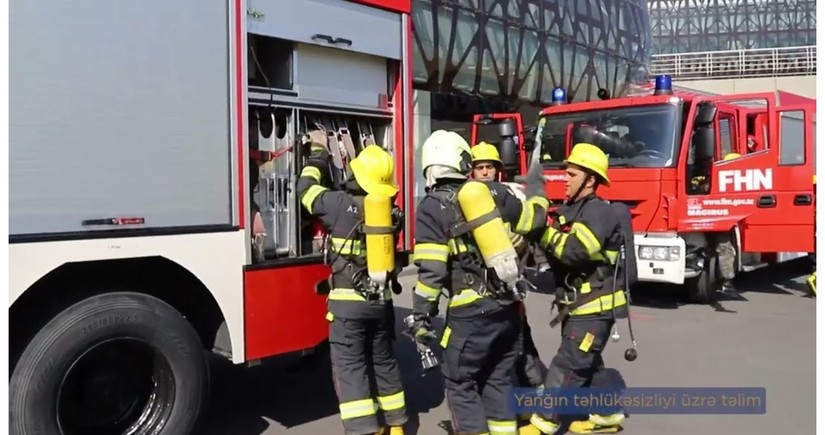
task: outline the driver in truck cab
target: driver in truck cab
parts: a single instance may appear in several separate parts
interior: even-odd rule
[[[385,434],[384,428],[379,428],[376,412],[381,409],[391,435],[403,435],[403,426],[408,419],[401,376],[393,351],[394,331],[394,310],[391,293],[400,293],[401,288],[396,280],[398,271],[395,265],[396,237],[404,219],[400,211],[391,204],[399,189],[394,184],[394,165],[392,156],[377,145],[366,146],[349,164],[350,172],[344,191],[331,190],[323,186],[331,155],[323,145],[312,143],[310,155],[297,183],[298,196],[303,207],[313,215],[319,217],[330,231],[328,247],[332,272],[327,285],[319,284],[319,293],[328,293],[329,340],[334,384],[339,401],[340,416],[347,435]],[[376,396],[370,390],[374,380]]]
[[[609,185],[607,156],[599,147],[588,143],[577,143],[565,162],[567,200],[550,217],[551,223],[544,232],[540,243],[547,252],[557,285],[555,303],[560,311],[551,326],[561,323],[561,344],[551,364],[544,382],[545,391],[563,388],[623,388],[623,381],[605,368],[602,354],[617,318],[628,318],[628,300],[618,277],[626,275],[627,263],[620,262],[620,251],[627,233],[622,223],[632,221],[626,207],[621,209],[624,216],[619,215],[619,209],[597,196],[596,189],[601,185]],[[607,433],[618,432],[626,415],[618,409],[609,415],[590,414],[588,419],[570,423],[569,430],[574,433]],[[555,434],[561,427],[560,416],[539,412],[532,415],[529,425],[521,428],[519,435]]]

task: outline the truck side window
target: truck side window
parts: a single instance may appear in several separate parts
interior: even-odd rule
[[[719,123],[720,144],[718,150],[720,151],[720,155],[715,156],[717,161],[723,160],[725,156],[733,152],[736,152],[733,145],[735,143],[735,126],[733,120],[734,120],[733,116],[726,114],[720,114]]]
[[[779,154],[779,165],[785,166],[805,164],[806,159],[805,152],[805,132],[804,127],[805,115],[803,111],[787,111],[781,113],[780,121]]]

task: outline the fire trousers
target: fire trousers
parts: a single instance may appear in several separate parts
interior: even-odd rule
[[[586,387],[603,388],[623,387],[623,380],[617,378],[615,369],[606,372],[602,354],[610,335],[610,331],[615,321],[611,318],[584,318],[568,317],[562,327],[562,338],[560,346],[549,367],[545,381],[545,387],[552,394],[552,389],[565,388],[582,388]],[[555,425],[547,422],[560,423],[559,416],[542,413],[536,413],[531,420],[534,425],[546,433],[552,433]]]
[[[512,385],[511,375],[517,354],[516,342],[518,338],[519,314],[515,305],[507,305],[498,310],[469,318],[455,318],[447,314],[447,324],[442,341],[444,363],[442,367],[445,382],[446,398],[452,417],[452,426],[455,434],[516,435],[515,411],[508,403]]]
[[[519,387],[532,388],[536,388],[543,385],[547,370],[540,358],[539,354],[532,337],[531,330],[526,315],[523,302],[518,302],[521,317],[520,324],[519,338],[518,341],[519,345],[517,358],[515,364],[515,371]]]
[[[332,318],[330,325],[330,348],[333,377],[335,388],[339,401],[339,412],[347,435],[375,434],[379,428],[377,409],[382,410],[386,424],[392,426],[402,426],[407,420],[404,392],[401,377],[393,351],[394,331],[393,307],[389,305],[377,315],[373,309],[361,318]]]

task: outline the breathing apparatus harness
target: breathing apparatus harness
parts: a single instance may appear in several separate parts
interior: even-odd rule
[[[436,186],[429,190],[429,195],[440,202],[446,209],[455,222],[448,230],[449,237],[453,240],[462,242],[466,248],[466,252],[457,252],[456,259],[463,272],[462,280],[467,287],[471,288],[483,297],[504,301],[517,301],[525,298],[529,283],[521,277],[513,286],[509,286],[498,277],[494,269],[486,266],[479,251],[475,248],[476,244],[471,230],[501,215],[498,208],[468,223],[457,204],[457,194],[460,186],[450,185],[447,186]],[[458,273],[454,269],[452,273]]]
[[[323,259],[324,265],[329,266],[331,270],[330,276],[322,282],[329,286],[324,294],[328,293],[330,288],[334,286],[333,282],[334,276],[347,270],[351,272],[353,289],[371,303],[383,303],[386,299],[380,288],[369,276],[366,260],[353,254],[342,254],[339,250],[331,253],[330,244],[331,235],[327,234],[324,238],[323,249]],[[403,221],[403,211],[397,209],[393,213],[393,226],[388,228],[380,227],[366,227],[363,216],[364,196],[354,195],[353,198],[359,211],[359,219],[352,227],[341,245],[341,251],[347,246],[354,247],[358,241],[366,250],[366,244],[363,236],[367,234],[378,233],[396,232]],[[389,280],[393,293],[400,294],[403,289],[393,274]],[[344,258],[344,264],[336,270],[335,263],[339,258]]]

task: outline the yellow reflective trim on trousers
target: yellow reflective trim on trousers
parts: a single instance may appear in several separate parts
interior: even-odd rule
[[[404,393],[402,390],[401,392],[394,394],[386,396],[378,396],[377,399],[379,408],[385,411],[391,411],[399,409],[405,407],[405,400]]]
[[[311,166],[306,166],[308,167],[304,167],[301,173],[301,176],[308,176],[314,179],[319,182],[321,181],[321,173],[319,169],[315,167]]]
[[[347,288],[335,288],[330,291],[328,298],[329,300],[348,301],[366,301],[366,299],[359,293],[356,290]],[[392,293],[390,288],[385,288],[383,294],[384,300],[390,300],[392,297]]]
[[[570,314],[571,316],[595,314],[610,310],[623,306],[627,304],[625,293],[623,290],[616,290],[611,294],[605,295],[597,299],[587,303],[574,310]]]
[[[441,295],[441,290],[427,285],[422,283],[418,281],[415,286],[415,290],[414,293],[425,298],[429,301],[435,301]]]
[[[502,421],[492,420],[487,420],[487,424],[491,435],[513,435],[517,433],[517,424],[515,420],[506,420]]]
[[[311,185],[307,190],[301,200],[302,205],[306,208],[307,211],[312,212],[312,205],[319,195],[327,190],[325,187],[318,185]]]
[[[329,239],[331,251],[344,255],[361,255],[365,253],[364,245],[358,240],[335,237]]]
[[[341,403],[339,406],[340,415],[342,420],[352,419],[376,414],[376,403],[371,399],[364,399]]]
[[[426,260],[438,261],[443,262],[447,262],[450,251],[448,245],[433,243],[421,243],[414,246],[413,261]]]
[[[588,227],[583,224],[576,222],[571,225],[571,233],[575,235],[586,249],[589,256],[597,253],[601,250],[601,244],[598,239]]]
[[[464,289],[456,295],[452,297],[448,305],[448,308],[455,308],[466,305],[470,304],[482,298],[475,290],[469,289]]]
[[[347,301],[365,301],[364,297],[353,289],[339,288],[335,288],[330,291],[328,297],[329,300]]]

